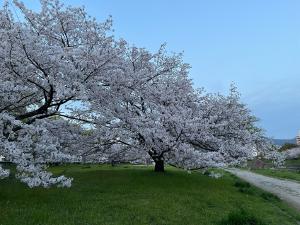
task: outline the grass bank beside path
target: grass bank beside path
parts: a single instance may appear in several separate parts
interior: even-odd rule
[[[285,169],[253,169],[252,172],[258,173],[263,175],[277,178],[293,180],[299,182],[300,182],[300,171],[293,171]]]
[[[286,168],[282,169],[269,168],[257,169],[251,169],[252,172],[255,172],[263,175],[277,178],[293,180],[299,182],[300,182],[300,158],[298,159],[294,159],[286,160],[285,165]]]
[[[242,220],[247,217],[255,216],[254,221],[264,221],[256,224],[277,225],[295,225],[300,219],[299,213],[271,195],[246,183],[227,173],[222,178],[214,179],[197,171],[190,173],[175,168],[167,167],[165,173],[153,173],[153,167],[120,165],[115,167],[104,165],[68,165],[50,168],[57,174],[63,174],[74,177],[73,185],[70,189],[62,188],[38,188],[30,189],[12,177],[0,181],[0,225],[109,225],[150,225],[169,225],[173,224],[200,225],[234,224],[226,221],[233,220]]]

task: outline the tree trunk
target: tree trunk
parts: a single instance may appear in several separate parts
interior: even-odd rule
[[[164,172],[164,161],[160,159],[159,159],[155,161],[155,172]]]

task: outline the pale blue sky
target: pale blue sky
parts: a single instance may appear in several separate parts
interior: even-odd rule
[[[191,64],[191,77],[194,81],[195,87],[204,87],[209,91],[226,93],[231,82],[235,83],[242,94],[243,101],[248,105],[255,115],[261,119],[260,124],[266,131],[267,135],[278,138],[291,138],[295,136],[300,128],[300,1],[296,0],[229,0],[225,1],[219,0],[125,0],[64,0],[65,4],[78,5],[85,5],[89,14],[102,21],[110,15],[113,15],[115,33],[115,37],[121,37],[133,44],[140,47],[145,47],[153,51],[158,49],[161,43],[166,42],[169,52],[184,52],[185,61]],[[24,3],[33,8],[38,8],[36,0],[24,0]]]

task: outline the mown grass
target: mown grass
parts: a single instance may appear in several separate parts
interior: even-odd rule
[[[165,173],[154,173],[152,167],[123,165],[115,167],[96,165],[87,166],[77,165],[70,165],[51,168],[57,174],[63,173],[74,178],[73,186],[69,189],[53,188],[46,189],[40,188],[31,189],[11,177],[0,181],[0,225],[111,225],[115,224],[126,225],[141,225],[145,224],[158,225],[176,224],[199,225],[233,224],[239,225],[239,223],[229,223],[234,219],[244,220],[243,216],[238,213],[242,209],[251,220],[270,225],[293,225],[300,221],[300,214],[278,199],[263,198],[264,192],[250,185],[237,184],[240,180],[232,175],[226,174],[221,179],[214,179],[195,171],[190,174],[185,171],[172,168],[167,168]]]

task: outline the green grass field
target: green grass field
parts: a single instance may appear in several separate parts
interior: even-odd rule
[[[57,174],[62,173],[74,177],[74,183],[70,189],[54,188],[45,189],[41,188],[30,189],[13,178],[6,179],[0,181],[0,225],[111,225],[115,224],[126,225],[140,225],[147,224],[156,225],[161,224],[214,225],[219,224],[222,219],[227,218],[230,213],[237,212],[242,209],[260,219],[267,225],[293,225],[300,221],[299,213],[271,195],[252,186],[246,185],[235,177],[228,174],[219,179],[214,179],[197,172],[189,174],[185,171],[168,167],[165,173],[154,173],[152,167],[123,165],[115,167],[95,165],[90,166],[74,165],[51,168]]]

